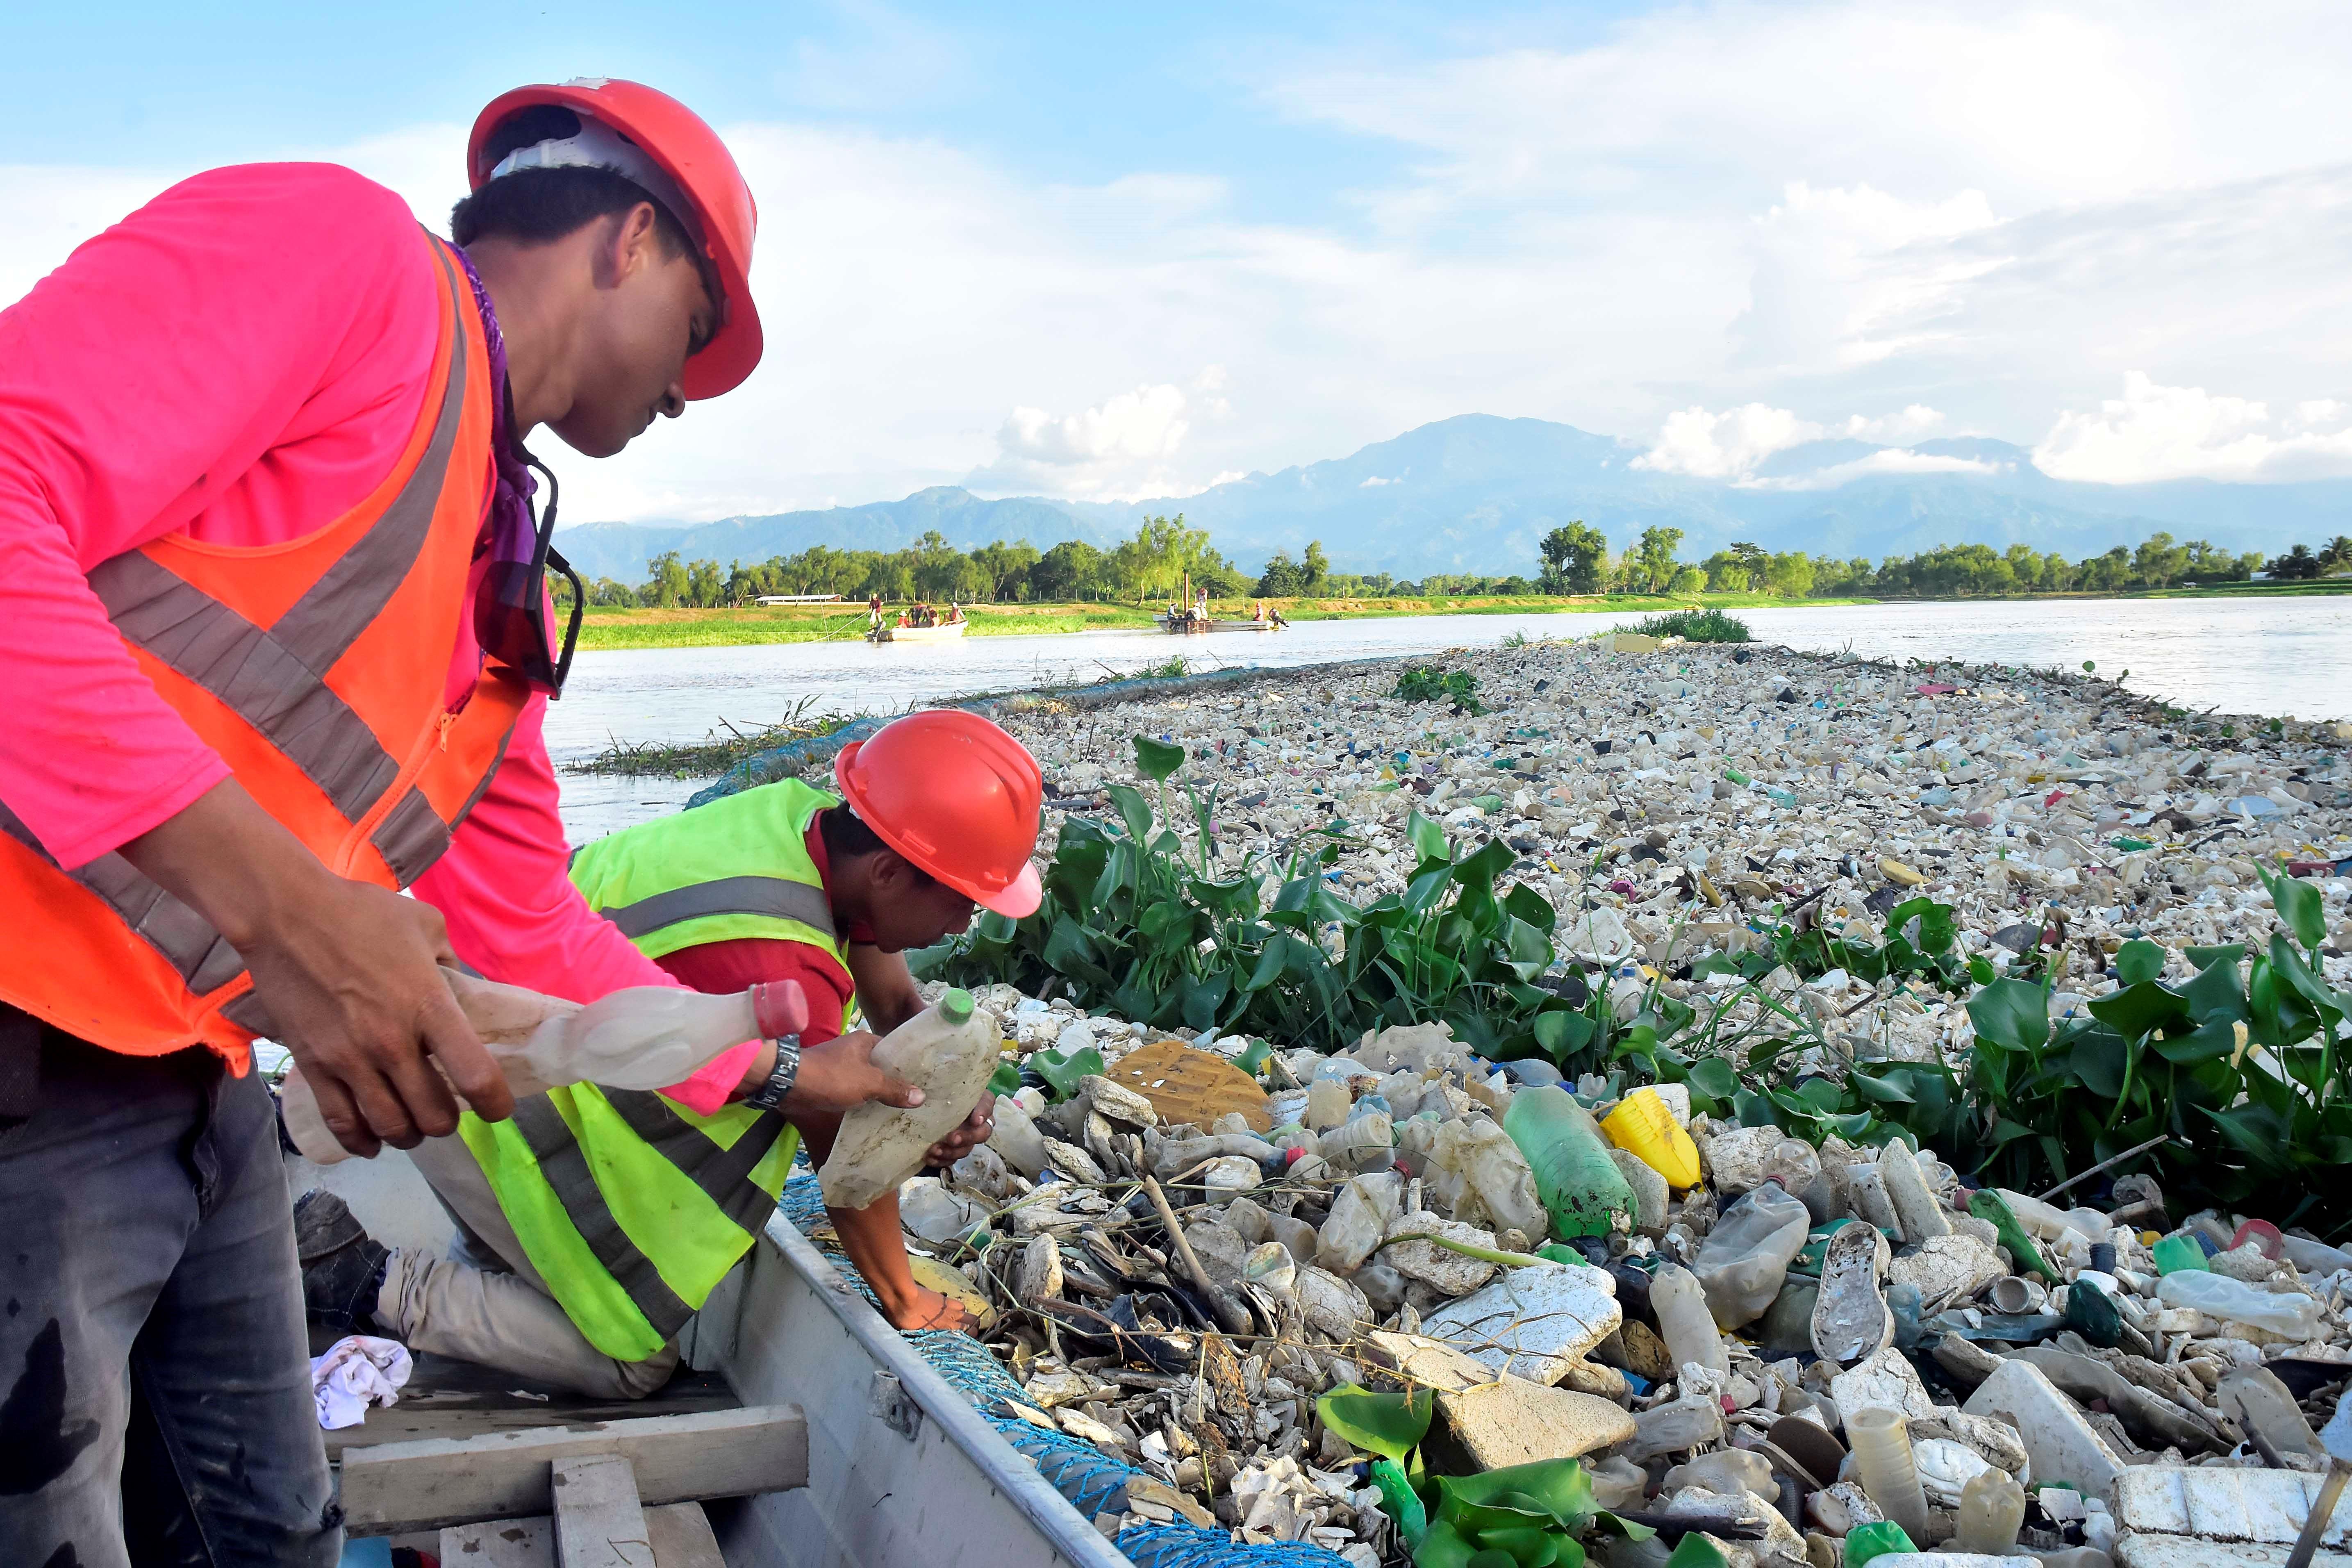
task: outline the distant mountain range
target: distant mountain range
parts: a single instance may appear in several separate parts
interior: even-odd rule
[[[927,489],[901,500],[684,525],[594,523],[561,531],[558,543],[584,576],[642,581],[648,559],[673,549],[688,559],[757,562],[823,543],[841,548],[898,550],[934,528],[957,548],[1024,539],[1042,550],[1069,539],[1104,545],[1129,534],[1143,515],[1180,512],[1246,571],[1319,538],[1337,570],[1418,578],[1432,573],[1534,574],[1539,537],[1558,523],[1581,519],[1622,547],[1653,524],[1682,528],[1685,557],[1696,559],[1737,540],[1830,556],[1912,554],[1945,542],[2026,543],[2079,558],[2163,531],[2233,549],[2274,552],[2352,531],[2352,479],[2258,485],[2189,479],[2126,486],[2058,480],[2038,470],[2026,448],[1986,438],[1936,439],[1903,448],[1849,439],[1814,442],[1778,453],[1742,480],[1705,479],[1635,467],[1641,447],[1538,419],[1465,415],[1427,425],[1341,458],[1234,480],[1188,497],[1108,503],[1022,498],[986,500],[955,486]]]

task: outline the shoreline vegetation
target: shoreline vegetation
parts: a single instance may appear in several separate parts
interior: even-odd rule
[[[1618,594],[1566,596],[1550,595],[1370,595],[1270,598],[1265,602],[1293,622],[1416,616],[1490,616],[1533,614],[1635,614],[1697,608],[1837,607],[1895,602],[1982,602],[2094,599],[2256,597],[2352,595],[2352,577],[2279,582],[2243,582],[2111,592],[1797,597],[1751,593],[1678,595]],[[855,641],[864,636],[868,616],[862,603],[707,608],[588,607],[578,647],[584,652]],[[1109,630],[1156,630],[1158,610],[1148,605],[1075,601],[1055,603],[965,604],[971,636],[1034,636]],[[1221,618],[1248,618],[1255,598],[1213,598],[1212,613]]]

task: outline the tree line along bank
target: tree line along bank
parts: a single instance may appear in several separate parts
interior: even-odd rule
[[[2290,582],[2352,573],[2352,537],[2338,535],[2317,550],[2300,542],[2280,556],[2232,552],[2200,540],[2178,542],[2168,532],[2075,561],[2019,542],[2000,551],[1983,543],[1941,545],[1916,555],[1841,559],[1737,542],[1697,562],[1682,559],[1683,530],[1652,526],[1618,552],[1600,530],[1578,521],[1554,528],[1541,540],[1533,574],[1431,574],[1415,582],[1388,574],[1336,572],[1318,540],[1295,558],[1277,550],[1255,577],[1239,568],[1181,515],[1143,519],[1134,535],[1108,548],[1071,540],[1041,552],[1025,540],[957,550],[936,530],[897,552],[846,550],[822,544],[756,563],[683,561],[675,550],[652,559],[646,581],[633,585],[604,576],[586,585],[587,603],[595,607],[710,608],[745,605],[766,595],[837,595],[851,600],[1013,603],[1145,603],[1176,596],[1187,585],[1215,599],[1302,597],[1759,594],[1788,598],[1992,596],[2028,593],[2107,593],[2249,581],[2258,573]]]

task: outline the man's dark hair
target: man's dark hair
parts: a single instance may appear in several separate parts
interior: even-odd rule
[[[656,215],[656,234],[666,258],[700,257],[686,229],[664,204],[627,177],[602,167],[567,166],[522,170],[493,179],[456,205],[451,215],[451,237],[461,247],[490,236],[505,237],[527,245],[555,241],[598,219],[628,212],[640,203],[651,203]],[[578,134],[581,119],[569,110],[551,105],[530,109],[503,122],[486,145],[484,156],[493,164],[518,148]]]
[[[835,861],[862,858],[892,847],[845,805],[825,808],[819,816],[820,835],[829,859]],[[937,879],[908,860],[908,868],[925,884]]]

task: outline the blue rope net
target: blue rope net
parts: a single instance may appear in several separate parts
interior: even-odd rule
[[[1033,1462],[1044,1477],[1085,1517],[1126,1510],[1128,1479],[1143,1473],[1082,1439],[1037,1426],[1005,1411],[1005,1400],[1025,1401],[1024,1391],[998,1360],[971,1336],[951,1331],[917,1331],[902,1335],[931,1368],[974,1405],[1010,1446]],[[1325,1548],[1298,1542],[1262,1543],[1236,1542],[1228,1531],[1179,1523],[1133,1526],[1120,1531],[1113,1543],[1138,1568],[1335,1568],[1341,1559]],[[778,1204],[783,1216],[806,1236],[825,1220],[819,1184],[801,1155]],[[875,1295],[836,1245],[817,1242],[844,1276],[872,1302]]]

